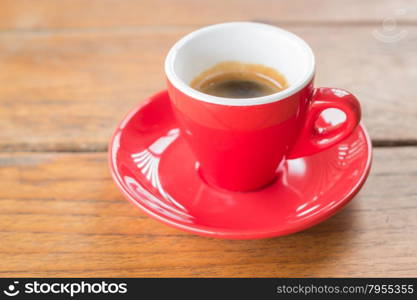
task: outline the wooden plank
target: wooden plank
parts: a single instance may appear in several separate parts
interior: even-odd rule
[[[417,276],[417,241],[415,237],[417,230],[417,147],[400,148],[377,148],[370,177],[359,195],[340,213],[323,223],[303,232],[285,237],[253,241],[232,241],[198,237],[165,226],[144,215],[125,200],[112,182],[108,173],[105,153],[0,153],[0,259],[0,276],[200,276],[372,276]]]
[[[284,1],[262,0],[216,0],[206,1],[184,0],[171,1],[155,0],[124,1],[110,0],[93,0],[89,1],[77,0],[65,0],[57,1],[39,0],[35,1],[27,0],[2,0],[0,7],[0,29],[6,30],[13,29],[60,29],[130,27],[149,25],[164,26],[202,25],[228,21],[245,20],[261,20],[271,22],[299,22],[303,23],[314,22],[320,23],[327,22],[373,22],[380,23],[384,18],[393,17],[399,22],[410,22],[415,23],[417,14],[417,0],[399,0],[395,1],[387,0],[370,0],[366,1],[354,0],[347,1],[341,0],[304,0]]]
[[[38,33],[22,34],[0,34],[0,83],[0,149],[4,151],[10,150],[51,151],[105,150],[108,140],[118,121],[141,100],[164,88],[163,61],[165,55],[174,41],[194,28],[180,29],[129,30],[116,33],[76,32],[61,34]],[[372,37],[373,26],[339,27],[315,26],[288,26],[286,28],[300,35],[312,45],[317,57],[317,85],[341,87],[352,91],[360,100],[363,106],[364,120],[374,141],[397,141],[405,143],[417,141],[415,122],[417,115],[417,105],[415,88],[417,57],[414,52],[417,47],[417,32],[413,26],[402,26],[409,35],[396,43],[385,43]]]

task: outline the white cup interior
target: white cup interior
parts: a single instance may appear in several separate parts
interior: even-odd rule
[[[310,47],[301,38],[287,31],[274,26],[259,23],[247,22],[231,22],[204,27],[187,35],[178,41],[170,50],[165,62],[165,72],[171,83],[182,92],[198,100],[219,104],[234,105],[254,105],[273,102],[285,98],[298,91],[310,82],[314,74],[314,56]],[[242,99],[236,99],[229,101],[225,98],[208,95],[191,88],[189,84],[194,78],[207,69],[222,61],[237,61],[247,63],[260,64],[274,68],[286,77],[289,88],[274,94],[262,97]]]

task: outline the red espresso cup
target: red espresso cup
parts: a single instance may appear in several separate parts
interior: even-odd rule
[[[233,22],[204,27],[185,36],[172,47],[165,60],[165,67],[171,104],[182,130],[181,133],[187,141],[198,161],[196,166],[200,174],[207,183],[225,189],[236,191],[249,191],[263,187],[277,178],[283,167],[286,159],[298,158],[322,151],[338,143],[350,135],[359,123],[361,115],[360,106],[356,98],[347,91],[334,88],[313,88],[313,81],[315,70],[315,61],[313,53],[307,43],[297,36],[280,28],[264,24],[248,22]],[[232,99],[208,95],[191,88],[188,84],[203,71],[222,61],[237,61],[245,63],[261,64],[275,69],[285,76],[289,87],[277,93],[261,97],[241,99]],[[344,111],[345,119],[343,123],[329,128],[319,128],[316,122],[323,111],[331,108]]]

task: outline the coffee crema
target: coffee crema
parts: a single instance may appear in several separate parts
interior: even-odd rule
[[[225,61],[217,64],[201,73],[191,81],[190,86],[199,91],[214,96],[228,98],[250,98],[266,96],[282,91],[288,87],[285,77],[273,68],[258,64],[252,64],[233,61]]]

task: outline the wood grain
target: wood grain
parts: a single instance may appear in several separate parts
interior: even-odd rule
[[[146,216],[124,200],[110,178],[107,170],[105,153],[0,153],[0,276],[182,276],[213,277],[232,276],[240,277],[281,276],[357,276],[394,277],[417,276],[417,217],[417,147],[404,147],[400,148],[376,148],[373,169],[364,189],[343,211],[325,222],[301,233],[279,238],[253,241],[227,241],[194,236],[165,226]]]
[[[164,88],[163,59],[171,45],[180,37],[196,28],[163,28],[128,30],[113,32],[73,32],[62,34],[41,33],[9,34],[0,34],[0,81],[2,85],[0,92],[0,150],[7,151],[19,150],[42,151],[86,151],[105,150],[109,137],[122,116],[139,102],[156,92]],[[414,127],[417,116],[417,102],[415,98],[415,83],[417,78],[415,49],[417,49],[417,27],[411,26],[400,27],[408,33],[405,38],[395,43],[385,43],[372,36],[376,26],[313,26],[285,26],[307,40],[317,55],[317,85],[346,88],[358,96],[363,106],[363,117],[373,140],[378,143],[417,143],[417,132]]]
[[[323,223],[303,232],[285,237],[254,241],[226,241],[194,236],[163,225],[146,216],[124,199],[110,178],[105,154],[107,142],[118,121],[139,102],[164,87],[163,59],[171,45],[183,35],[204,25],[228,21],[247,20],[276,24],[294,32],[311,44],[317,59],[317,85],[346,88],[358,96],[363,106],[364,120],[375,145],[417,145],[417,106],[415,86],[417,71],[417,0],[298,0],[290,1],[214,0],[210,1],[116,0],[1,0],[0,8],[0,277],[38,276],[55,277],[111,276],[252,277],[298,276],[343,277],[417,277],[417,147],[376,148],[370,178],[358,196],[340,213]],[[375,32],[382,32],[382,22],[392,17],[397,22],[388,37],[404,32],[406,36],[394,42],[375,37]]]
[[[126,0],[122,1],[114,0],[63,0],[59,1],[37,0],[2,0],[0,12],[0,29],[6,30],[15,29],[49,30],[55,29],[104,28],[147,26],[170,26],[203,25],[228,21],[245,20],[261,20],[271,22],[294,23],[338,23],[351,22],[362,23],[367,22],[380,23],[386,17],[395,17],[399,22],[416,23],[417,11],[417,0],[370,0],[366,1],[354,0],[301,0],[285,1],[263,0],[216,0],[206,1],[184,0],[169,1],[161,0]]]

